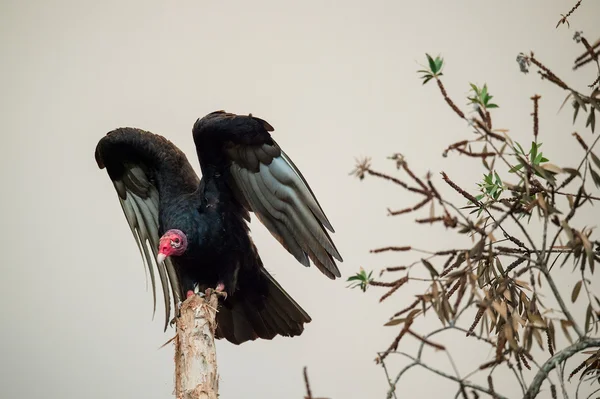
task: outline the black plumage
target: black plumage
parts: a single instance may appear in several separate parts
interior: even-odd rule
[[[254,213],[280,243],[302,264],[309,267],[309,259],[326,275],[332,279],[341,276],[334,260],[343,261],[327,231],[333,229],[303,176],[269,134],[274,129],[264,120],[251,116],[240,116],[217,110],[194,123],[193,136],[202,172],[202,180],[198,179],[186,157],[175,145],[161,136],[133,128],[120,128],[108,133],[97,145],[95,156],[100,169],[105,167],[114,185],[124,212],[149,271],[154,293],[156,268],[161,283],[166,311],[165,328],[171,313],[170,291],[175,304],[180,303],[188,291],[223,286],[228,297],[221,299],[217,318],[217,336],[237,344],[258,338],[271,339],[276,335],[293,336],[301,334],[310,317],[283,289],[265,269],[249,232],[250,211]],[[158,254],[172,254],[162,262],[155,261]]]

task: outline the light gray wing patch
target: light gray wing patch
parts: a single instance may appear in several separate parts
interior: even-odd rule
[[[342,261],[340,254],[325,229],[334,231],[329,221],[304,178],[288,156],[276,145],[264,145],[258,146],[233,146],[226,151],[233,161],[230,170],[234,181],[247,202],[259,219],[282,245],[303,264],[308,265],[309,257],[319,269],[330,278],[341,277],[334,260]]]
[[[159,197],[157,188],[149,182],[142,169],[138,167],[126,170],[123,181],[114,181],[115,187],[119,195],[119,199],[130,228],[142,256],[143,262],[151,280],[153,300],[153,315],[156,310],[156,279],[155,270],[157,271],[161,285],[165,309],[165,330],[168,325],[171,312],[171,294],[175,303],[181,302],[180,287],[176,272],[170,258],[162,264],[156,263],[156,257],[158,253],[159,230],[158,219],[158,211]],[[146,192],[145,198],[137,194]]]

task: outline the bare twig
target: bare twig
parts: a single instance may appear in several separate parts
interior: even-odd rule
[[[583,0],[578,0],[577,2],[567,14],[561,14],[561,18],[557,24],[556,27],[557,28],[562,24],[566,23],[569,28],[570,26],[568,19],[573,13],[580,5],[582,1]]]
[[[404,371],[417,365],[424,368],[433,373],[444,378],[448,379],[480,392],[482,392],[494,397],[497,399],[508,399],[507,397],[496,393],[495,394],[489,389],[482,386],[471,383],[467,381],[464,381],[459,378],[446,373],[438,369],[432,367],[427,364],[422,362],[419,358],[414,357],[408,354],[401,352],[396,352],[399,354],[413,361],[413,362],[403,370]]]
[[[576,70],[581,67],[589,63],[598,59],[598,52],[596,52],[600,47],[600,39],[598,39],[595,43],[590,46],[595,54],[595,56],[590,54],[590,52],[588,49],[581,55],[575,59],[573,70]]]
[[[307,371],[307,367],[305,366],[303,369],[303,375],[305,383],[307,394],[304,398],[305,399],[327,399],[325,398],[317,398],[312,396],[312,393],[310,385]]]
[[[439,78],[436,77],[436,80],[443,97],[447,103],[452,109],[460,118],[465,119],[465,115],[464,114],[449,97],[444,86],[442,82]]]
[[[305,366],[303,370],[303,374],[306,388],[307,394],[305,398],[306,399],[313,399],[311,390],[308,376],[307,371],[307,367]]]
[[[533,100],[534,106],[533,117],[534,123],[533,127],[534,131],[534,140],[538,141],[537,140],[538,135],[539,131],[539,100],[541,96],[537,94],[530,98]]]

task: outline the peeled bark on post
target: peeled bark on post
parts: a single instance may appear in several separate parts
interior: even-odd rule
[[[176,320],[177,332],[175,342],[175,395],[177,399],[218,399],[218,379],[215,340],[216,316],[218,302],[217,293],[207,292],[206,298],[195,295],[185,300],[181,306],[180,315]]]

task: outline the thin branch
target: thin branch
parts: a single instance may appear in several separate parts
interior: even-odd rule
[[[427,339],[427,338],[416,333],[413,330],[409,329],[408,332],[411,335],[425,344],[430,346],[438,350],[445,350],[445,347],[440,344],[438,344]]]
[[[595,57],[590,56],[588,59],[588,55],[591,53],[586,48],[586,52],[576,58],[574,63],[573,70],[576,70],[581,67],[586,65],[591,62],[597,60],[598,56],[598,53],[595,53]],[[592,45],[591,46],[592,50],[598,50],[600,47],[600,39],[599,39]]]
[[[408,354],[401,352],[396,352],[399,354],[408,358],[412,360],[413,362],[411,366],[417,365],[426,369],[442,377],[453,381],[464,386],[475,390],[481,392],[485,393],[498,399],[508,399],[507,397],[494,392],[489,389],[482,386],[471,383],[466,381],[462,381],[461,379],[434,368],[422,362],[418,359]]]
[[[397,399],[397,396],[395,390],[395,386],[392,382],[388,371],[384,361],[382,359],[381,364],[383,369],[390,389],[389,390],[387,394],[387,399],[391,399],[392,398]]]
[[[533,100],[534,106],[533,118],[534,122],[533,128],[534,130],[534,139],[537,143],[537,139],[539,131],[539,100],[541,96],[537,94],[530,98]]]
[[[313,399],[311,390],[308,376],[307,372],[307,368],[306,365],[303,369],[303,373],[307,394],[305,398],[306,399]]]
[[[567,319],[572,323],[572,327],[580,338],[584,336],[584,335],[579,326],[566,306],[562,297],[561,293],[558,288],[555,284],[553,279],[546,267],[540,269],[546,278],[546,282],[547,281],[561,310]]]
[[[465,119],[465,115],[464,114],[449,97],[442,82],[439,78],[436,77],[437,84],[441,92],[443,97],[447,103],[452,109],[460,118]]]
[[[556,27],[557,28],[562,24],[566,23],[569,28],[570,26],[568,19],[573,13],[580,5],[582,1],[583,0],[578,0],[577,2],[565,16],[565,14],[561,14],[561,18],[557,24]]]
[[[307,395],[304,399],[326,399],[324,398],[316,398],[312,396],[312,392],[310,386],[307,370],[307,369],[306,365],[303,369],[303,373]]]

